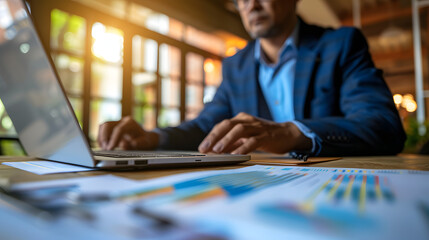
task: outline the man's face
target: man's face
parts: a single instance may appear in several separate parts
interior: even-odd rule
[[[283,33],[288,28],[290,24],[295,24],[294,19],[296,16],[296,4],[298,0],[237,0],[237,5],[243,24],[245,28],[252,38],[268,38],[277,36]]]

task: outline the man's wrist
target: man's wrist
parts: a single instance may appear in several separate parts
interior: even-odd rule
[[[312,139],[303,134],[296,124],[292,123],[294,122],[287,122],[285,123],[293,140],[294,140],[294,146],[292,150],[295,151],[305,152],[309,152],[311,151],[313,146]]]
[[[150,133],[154,135],[153,138],[155,145],[156,145],[155,148],[161,148],[166,144],[168,140],[167,139],[168,137],[166,133],[160,129],[158,128],[154,128]]]

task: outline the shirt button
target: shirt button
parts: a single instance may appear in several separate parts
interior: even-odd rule
[[[275,105],[279,105],[279,101],[277,100],[273,103],[275,103]]]

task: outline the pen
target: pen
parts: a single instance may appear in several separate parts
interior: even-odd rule
[[[166,217],[148,210],[144,207],[140,206],[135,206],[132,211],[135,214],[141,216],[145,218],[151,219],[158,223],[160,227],[166,227],[175,225],[174,221],[169,218]]]
[[[298,160],[302,160],[303,162],[307,162],[309,155],[307,154],[302,153],[290,152],[290,154],[289,152],[290,156]]]

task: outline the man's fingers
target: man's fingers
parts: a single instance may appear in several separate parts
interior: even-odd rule
[[[234,118],[225,120],[215,126],[212,130],[201,143],[199,147],[199,151],[205,153],[212,151],[217,152],[222,152],[225,150],[221,150],[227,145],[226,144],[222,144],[213,149],[218,143],[227,134],[238,124],[249,124],[256,121],[260,121],[259,119],[253,116],[246,113],[238,113]],[[232,140],[227,143],[236,141],[239,137]]]
[[[243,123],[239,123],[234,126],[223,138],[219,140],[213,148],[213,151],[217,153],[227,152],[227,148],[232,145],[236,142],[241,138],[246,138],[251,136],[255,134],[255,129],[251,127],[253,126],[251,124]]]
[[[124,139],[119,142],[119,147],[124,150],[130,150],[134,149],[130,146],[130,143],[126,140]]]
[[[211,151],[213,146],[228,132],[232,129],[235,124],[235,122],[230,119],[227,119],[216,125],[212,130],[206,137],[202,142],[199,147],[199,151],[204,153],[207,152]]]
[[[247,154],[257,149],[262,143],[262,137],[260,136],[253,136],[255,137],[251,137],[245,141],[242,145],[233,151],[232,150],[232,154]]]
[[[99,125],[99,129],[97,138],[97,142],[100,147],[104,149],[104,145],[106,140],[105,137],[102,136],[105,130],[104,131],[104,126],[106,123]]]
[[[246,139],[244,138],[240,138],[240,139],[236,141],[236,142],[229,145],[225,147],[225,148],[223,152],[226,153],[230,153],[237,149],[238,148],[245,143]]]
[[[126,121],[121,120],[114,128],[110,137],[109,142],[107,146],[107,150],[112,150],[116,147],[117,147],[119,143],[122,139],[123,135],[126,133],[128,126]]]
[[[103,149],[107,149],[107,146],[114,127],[116,126],[118,122],[107,122],[105,123],[100,125],[99,127],[98,138],[97,138],[99,146]]]
[[[157,147],[159,142],[159,135],[154,132],[146,132],[132,117],[128,116],[119,121],[113,122],[107,122],[99,126],[98,141],[99,145],[105,150],[112,150],[118,146],[125,150],[140,149],[153,149]]]

